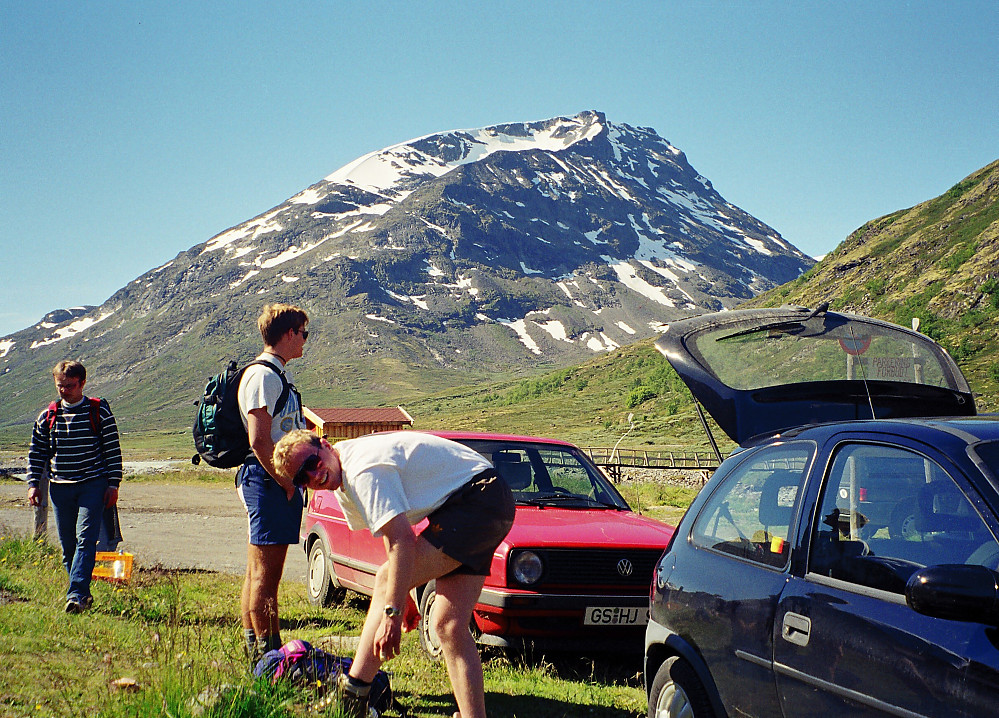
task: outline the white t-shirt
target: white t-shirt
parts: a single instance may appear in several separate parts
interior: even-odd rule
[[[272,440],[276,443],[286,434],[295,429],[305,427],[297,394],[293,391],[289,391],[288,399],[279,414],[275,416],[275,408],[282,392],[283,386],[280,376],[267,366],[253,365],[246,369],[241,379],[238,392],[238,403],[244,427],[248,427],[247,416],[250,411],[260,408],[265,408],[272,418],[271,431]],[[258,357],[284,370],[284,363],[277,357],[271,354],[265,353]],[[291,375],[285,370],[285,377],[288,383],[292,383]]]
[[[445,502],[450,495],[477,474],[492,467],[491,463],[477,452],[459,443],[429,434],[409,430],[398,432],[368,435],[339,442],[335,445],[343,471],[343,485],[334,492],[351,530],[368,528],[374,536],[379,536],[383,526],[397,515],[404,514],[411,525],[418,523]]]

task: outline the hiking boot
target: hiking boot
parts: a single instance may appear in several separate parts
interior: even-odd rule
[[[83,606],[77,600],[73,599],[69,599],[66,603],[64,609],[66,614],[80,614],[85,610]]]
[[[324,711],[330,707],[335,706],[332,716],[336,718],[380,718],[380,714],[373,708],[367,706],[367,699],[356,696],[345,696],[340,689],[336,688],[316,703],[313,708],[318,712]]]
[[[90,610],[93,604],[94,600],[92,595],[89,595],[80,600],[81,612],[84,611]]]
[[[340,690],[338,693],[338,709],[335,714],[340,718],[378,718],[377,712],[372,709],[369,712],[367,696],[359,696],[348,691]]]
[[[329,694],[317,705],[317,710],[322,710],[330,706],[336,706],[333,715],[337,718],[379,718],[379,713],[374,709],[368,707],[368,691],[365,690],[363,694],[359,693],[357,689],[348,683],[345,675],[341,674],[336,681],[335,685]]]

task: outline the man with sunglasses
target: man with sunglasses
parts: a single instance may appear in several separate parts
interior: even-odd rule
[[[278,608],[278,589],[289,545],[298,543],[304,502],[303,492],[276,472],[273,462],[274,446],[281,437],[291,431],[305,426],[300,397],[285,369],[287,362],[301,357],[308,334],[308,315],[301,309],[289,304],[270,304],[265,306],[257,322],[265,345],[258,359],[267,365],[252,364],[243,372],[238,391],[238,404],[252,452],[236,474],[236,486],[247,513],[249,525],[247,568],[241,595],[241,617],[248,654],[253,663],[265,652],[281,647]],[[283,405],[278,405],[287,383],[289,387]]]
[[[384,540],[388,560],[377,571],[372,599],[349,674],[340,679],[341,711],[346,716],[368,716],[367,699],[370,684],[383,662],[398,654],[411,589],[436,579],[433,628],[439,639],[461,718],[486,718],[481,658],[468,627],[496,549],[513,525],[515,505],[509,488],[483,456],[460,443],[415,431],[373,434],[332,444],[305,430],[291,432],[279,441],[273,455],[277,471],[297,485],[334,491],[351,530],[367,529]],[[429,525],[417,536],[411,526],[429,518]]]

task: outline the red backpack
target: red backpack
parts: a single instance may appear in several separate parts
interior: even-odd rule
[[[101,398],[88,397],[90,410],[89,415],[91,429],[96,437],[100,438],[101,434],[100,408]],[[45,420],[50,436],[54,438],[54,429],[59,409],[60,403],[58,400],[50,403],[48,407]]]

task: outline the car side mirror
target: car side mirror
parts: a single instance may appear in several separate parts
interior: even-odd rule
[[[943,619],[999,625],[999,574],[982,565],[944,564],[922,568],[911,575],[906,585],[905,594],[907,604],[918,613]]]

